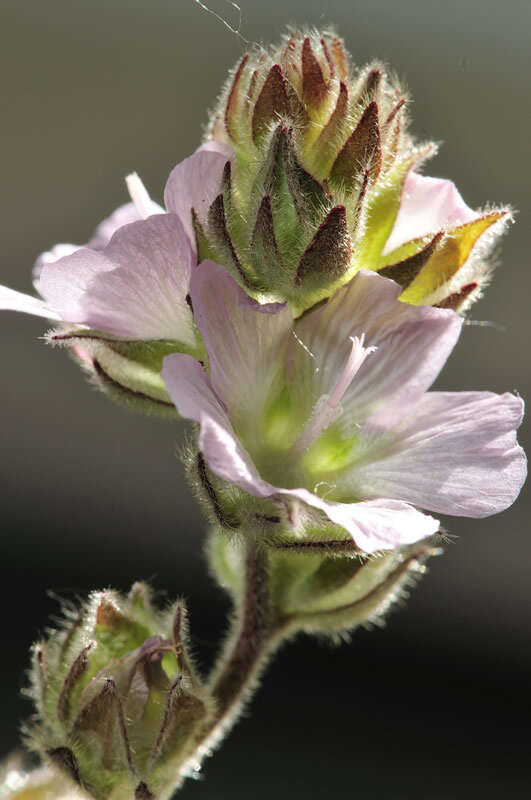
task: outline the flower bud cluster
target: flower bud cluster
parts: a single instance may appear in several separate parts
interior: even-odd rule
[[[153,610],[147,586],[136,583],[127,598],[110,591],[94,593],[85,607],[70,615],[63,629],[53,633],[48,640],[34,646],[30,691],[37,709],[37,718],[27,729],[28,742],[47,762],[96,799],[141,800],[169,797],[179,780],[180,767],[193,751],[199,730],[212,713],[212,703],[191,665],[186,638],[186,611],[181,600],[164,613]]]
[[[221,190],[203,224],[195,219],[200,254],[225,265],[250,295],[262,302],[289,300],[296,313],[304,311],[348,281],[359,268],[374,269],[398,282],[403,287],[403,299],[416,304],[429,303],[459,310],[477,296],[485,275],[484,255],[491,238],[487,237],[471,263],[472,250],[482,235],[509,215],[506,209],[479,214],[464,224],[440,225],[389,250],[385,247],[397,218],[407,177],[437,150],[433,144],[417,145],[407,131],[406,94],[379,62],[354,70],[342,41],[335,34],[293,32],[286,37],[281,47],[247,53],[236,68],[221,97],[207,136],[230,145],[236,152],[235,160],[226,166]]]

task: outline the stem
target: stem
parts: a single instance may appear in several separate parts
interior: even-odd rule
[[[279,644],[282,638],[280,629],[272,618],[270,606],[267,550],[254,541],[248,539],[246,546],[244,589],[234,618],[233,629],[229,634],[222,652],[209,680],[211,694],[217,701],[216,715],[202,733],[196,750],[192,758],[185,767],[186,772],[191,768],[196,770],[204,757],[211,754],[214,747],[218,745],[235,723],[244,705],[255,688],[268,657]]]
[[[242,692],[246,694],[249,689],[249,683],[254,683],[260,660],[269,637],[270,630],[269,595],[267,557],[264,549],[251,542],[247,547],[245,562],[245,583],[242,601],[236,617],[238,627],[234,635],[230,636],[210,682],[212,694],[218,700],[218,716],[225,716],[240,699]]]

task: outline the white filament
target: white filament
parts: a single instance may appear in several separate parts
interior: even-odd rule
[[[328,403],[333,407],[339,406],[340,402],[355,376],[367,357],[369,355],[377,350],[376,346],[364,347],[365,333],[362,333],[361,337],[349,337],[352,344],[351,351],[339,380],[329,397]]]
[[[365,335],[364,333],[359,337],[349,337],[352,344],[351,351],[338,381],[330,394],[323,394],[317,402],[310,418],[301,435],[293,447],[293,451],[300,456],[341,413],[341,401],[352,381],[367,357],[378,349],[374,346],[364,347]]]

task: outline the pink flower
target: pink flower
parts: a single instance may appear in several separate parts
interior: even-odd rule
[[[197,260],[191,213],[193,208],[200,218],[218,193],[222,171],[232,152],[226,145],[211,142],[201,147],[190,157],[175,167],[168,179],[165,191],[166,212],[151,200],[138,177],[132,174],[127,180],[133,202],[122,206],[100,225],[86,247],[62,244],[41,255],[35,266],[34,281],[41,298],[32,297],[0,286],[0,308],[20,311],[92,329],[118,337],[136,340],[171,340],[193,347],[196,338],[192,314],[186,299],[192,267]]]
[[[349,533],[360,550],[369,553],[414,542],[437,532],[439,522],[414,507],[446,514],[481,517],[500,512],[514,501],[526,475],[526,461],[514,435],[523,415],[523,400],[511,394],[427,392],[457,341],[463,321],[451,310],[412,306],[398,301],[400,289],[394,282],[363,270],[324,305],[295,322],[288,307],[260,307],[248,298],[224,269],[206,261],[193,272],[190,291],[195,317],[209,356],[209,373],[190,356],[175,353],[165,358],[162,374],[168,393],[182,416],[200,423],[199,448],[214,474],[256,497],[276,499],[291,506],[290,515],[315,523],[316,510]]]

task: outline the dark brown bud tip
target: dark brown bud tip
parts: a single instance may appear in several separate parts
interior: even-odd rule
[[[251,240],[251,247],[252,251],[255,255],[255,260],[266,260],[269,255],[279,259],[279,252],[274,230],[272,209],[270,195],[265,195],[260,204]]]
[[[302,98],[304,103],[311,108],[319,108],[325,97],[327,92],[327,84],[324,78],[322,70],[318,61],[313,51],[309,37],[304,38],[302,50]]]
[[[57,705],[57,712],[59,720],[66,723],[70,715],[70,701],[73,689],[86,670],[89,662],[89,654],[95,644],[92,642],[84,648],[74,661],[68,672],[63,684],[59,697]]]
[[[219,194],[210,207],[208,214],[208,220],[209,230],[217,246],[223,254],[223,256],[229,260],[244,282],[247,283],[247,277],[242,267],[229,234],[227,227],[224,198],[222,194]]]
[[[254,141],[257,142],[269,128],[270,124],[280,118],[289,114],[290,108],[285,82],[280,65],[274,65],[270,70],[258,97],[256,103],[252,120],[252,136]]]
[[[154,800],[155,796],[150,792],[145,782],[141,781],[137,786],[135,790],[135,800]]]
[[[299,285],[310,278],[312,282],[329,281],[337,278],[346,271],[350,262],[352,248],[348,231],[345,206],[337,206],[331,210],[319,228],[312,241],[302,256],[298,266],[294,285]]]
[[[70,749],[66,747],[58,747],[47,751],[48,756],[52,762],[60,771],[64,773],[80,786],[81,784],[79,769],[74,755]]]
[[[359,102],[361,103],[375,100],[379,88],[382,81],[383,75],[382,69],[378,67],[373,67],[367,74],[360,88],[360,93]]]
[[[341,81],[335,108],[327,123],[319,135],[318,146],[321,150],[325,150],[329,148],[341,134],[344,125],[347,118],[349,98],[348,89],[345,83]]]
[[[472,282],[462,287],[459,291],[451,294],[440,302],[436,307],[444,309],[450,309],[457,312],[463,305],[471,294],[478,288],[478,282]]]
[[[347,190],[355,186],[359,170],[367,168],[372,178],[376,180],[380,172],[382,157],[378,118],[378,108],[377,103],[373,101],[365,109],[355,129],[337,156],[331,171],[331,176],[335,181],[344,185]]]
[[[227,131],[230,137],[235,140],[237,135],[234,119],[237,113],[241,98],[241,82],[244,71],[250,55],[246,53],[243,57],[236,70],[229,94],[225,111],[225,116],[224,120]]]

